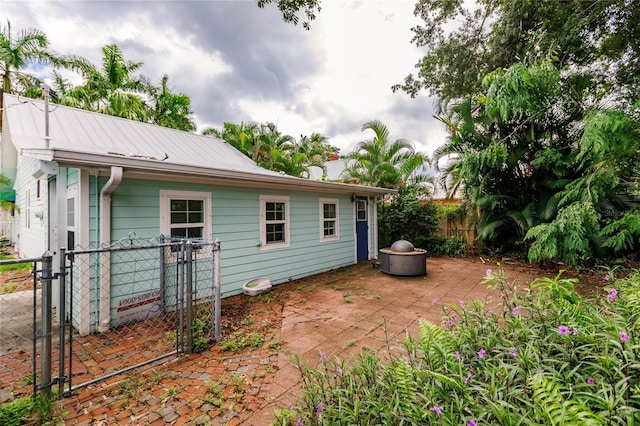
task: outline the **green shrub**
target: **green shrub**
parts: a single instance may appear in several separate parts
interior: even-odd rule
[[[440,326],[423,320],[417,336],[408,336],[404,342],[387,346],[384,357],[368,349],[350,362],[321,358],[319,367],[312,368],[294,359],[302,377],[303,394],[291,419],[303,424],[445,424],[464,425],[487,424],[560,425],[617,425],[638,424],[640,417],[640,273],[623,280],[609,279],[603,293],[596,298],[585,299],[573,290],[576,280],[563,278],[561,273],[552,278],[540,278],[520,289],[509,283],[503,273],[487,271],[485,282],[501,301],[498,309],[491,309],[499,300],[459,302],[443,310],[443,322]]]
[[[19,426],[30,417],[34,408],[34,400],[30,397],[23,397],[0,405],[0,424],[7,426]]]
[[[439,207],[435,203],[419,199],[417,190],[412,187],[407,187],[400,190],[399,194],[389,203],[381,204],[378,210],[379,223],[378,221],[379,243],[381,248],[388,247],[395,241],[402,239],[412,242],[415,247],[423,248],[430,252],[438,245],[440,238],[438,231],[438,226],[441,214]]]

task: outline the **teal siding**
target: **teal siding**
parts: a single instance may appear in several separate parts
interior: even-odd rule
[[[79,176],[79,170],[77,169],[68,168],[67,171],[67,187],[71,187],[76,185],[78,184]]]
[[[112,241],[126,239],[132,231],[139,238],[151,239],[160,236],[160,190],[176,190],[210,192],[212,196],[212,234],[208,238],[221,240],[221,276],[223,296],[241,293],[244,282],[260,276],[266,276],[275,284],[345,266],[354,263],[354,237],[353,206],[348,195],[323,194],[267,190],[129,179],[125,179],[112,194]],[[260,248],[260,195],[288,196],[290,200],[290,248],[264,250]],[[340,239],[336,241],[320,242],[319,198],[334,198],[339,200],[339,211]],[[150,280],[147,288],[136,287],[136,291],[146,291],[158,286]],[[113,289],[113,294],[125,294],[124,289]],[[112,265],[112,274],[117,274],[117,263]],[[117,306],[116,300],[112,300],[112,309]]]
[[[100,242],[99,239],[99,201],[100,189],[106,182],[108,178],[101,178],[94,176],[89,176],[89,242],[91,247],[98,247]]]

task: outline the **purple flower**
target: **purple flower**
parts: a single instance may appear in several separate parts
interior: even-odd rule
[[[323,352],[321,352],[320,356],[320,360],[322,361],[326,360],[326,354]]]
[[[458,351],[456,351],[455,354],[455,359],[456,361],[460,361],[461,357]]]
[[[483,348],[481,348],[477,353],[478,357],[482,359],[483,358],[485,357],[486,353],[485,349]]]
[[[461,300],[459,301],[459,305],[462,309],[465,305],[465,304],[463,300]]]
[[[404,358],[404,361],[408,363],[410,360],[409,356],[407,354]]]
[[[458,314],[454,313],[452,315],[452,319],[455,320],[459,320],[460,318],[460,316]]]
[[[629,335],[624,331],[620,331],[619,334],[620,340],[623,342],[627,342],[629,339]]]
[[[436,298],[435,300],[434,298],[431,303],[431,306],[435,306],[437,302]]]
[[[486,276],[490,276],[492,274],[492,270],[490,268],[486,270]]]
[[[303,426],[303,423],[301,418],[298,418],[297,421],[296,425],[299,426]]]
[[[579,329],[578,331],[577,327],[573,327],[572,335],[574,335],[575,336],[579,334]]]
[[[608,293],[607,298],[609,302],[613,302],[615,299],[618,293],[618,291],[614,288],[612,288],[608,290]]]
[[[558,332],[563,335],[567,335],[570,334],[569,328],[566,326],[562,325],[558,327]]]
[[[469,370],[467,373],[466,379],[465,377],[464,383],[465,385],[468,384],[473,375]]]
[[[606,280],[604,281],[609,281],[611,278],[609,274],[606,274],[604,278]]]
[[[324,409],[324,407],[321,401],[318,405],[317,409],[317,413],[320,414],[321,414]]]
[[[520,312],[520,307],[517,306],[513,308],[511,312],[513,313],[511,314],[515,316],[518,315]]]
[[[446,327],[451,327],[455,324],[454,323],[453,319],[449,318],[445,324]]]
[[[517,348],[515,347],[510,347],[508,353],[509,355],[514,358],[517,358]]]
[[[440,416],[442,411],[444,407],[442,406],[435,406],[430,409],[436,413],[436,416]]]
[[[586,380],[586,383],[590,385],[593,385],[594,383],[594,379],[592,377],[588,377]]]
[[[476,422],[472,419],[471,419],[467,422],[467,426],[476,426]]]

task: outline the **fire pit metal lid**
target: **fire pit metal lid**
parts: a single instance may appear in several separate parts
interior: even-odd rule
[[[397,240],[392,244],[390,248],[392,251],[399,252],[411,252],[415,251],[415,249],[414,245],[410,242],[405,240]]]

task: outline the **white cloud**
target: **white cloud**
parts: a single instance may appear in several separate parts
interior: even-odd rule
[[[261,10],[252,2],[213,1],[175,2],[145,2],[75,1],[53,2],[3,0],[3,8],[15,29],[36,28],[47,34],[52,48],[59,53],[80,55],[99,67],[103,45],[115,43],[122,49],[126,60],[145,63],[140,72],[157,82],[163,74],[168,74],[170,87],[191,97],[198,129],[221,127],[224,121],[252,121],[277,123],[279,130],[295,137],[316,132],[326,135],[344,153],[349,152],[354,144],[371,136],[361,131],[361,125],[377,118],[389,127],[392,138],[412,139],[420,151],[430,153],[445,140],[446,134],[442,124],[432,118],[434,107],[432,100],[424,96],[413,99],[403,93],[392,93],[391,86],[402,81],[424,52],[410,43],[412,35],[410,28],[420,22],[413,14],[414,0],[363,1],[323,0],[321,12],[309,31],[284,23],[274,5]]]

